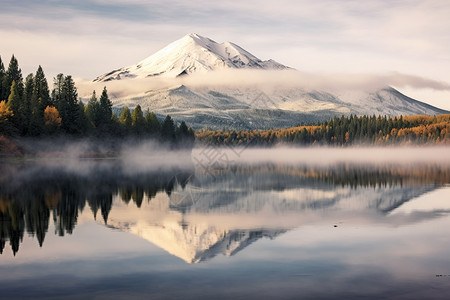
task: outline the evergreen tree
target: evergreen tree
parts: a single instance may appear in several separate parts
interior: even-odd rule
[[[95,90],[94,90],[92,95],[85,108],[84,112],[88,120],[92,127],[98,127],[100,122],[100,105],[97,99]]]
[[[91,126],[90,127],[90,122],[85,113],[85,107],[82,101],[80,100],[78,103],[79,110],[78,115],[79,115],[78,122],[78,126],[80,130],[81,133],[87,133],[89,130]]]
[[[145,116],[146,127],[146,131],[149,135],[153,136],[157,135],[160,131],[161,127],[161,125],[158,119],[154,113],[149,111],[147,108]]]
[[[137,105],[133,111],[132,115],[131,116],[132,121],[132,125],[134,133],[141,135],[144,133],[145,129],[145,119],[143,115],[142,109],[141,109],[140,105]]]
[[[185,122],[183,120],[180,125],[177,129],[177,134],[180,136],[187,136],[188,134],[188,128]]]
[[[122,135],[122,127],[119,119],[116,114],[113,114],[111,118],[111,120],[110,133],[114,136],[118,136]]]
[[[12,119],[12,123],[17,130],[19,130],[20,134],[21,124],[23,120],[23,115],[21,109],[21,102],[16,83],[13,80],[11,87],[7,103],[7,108],[11,110],[13,113]]]
[[[183,144],[181,145],[189,146],[194,142],[195,136],[195,135],[192,128],[188,128],[185,122],[183,120],[176,131],[176,136],[177,142]]]
[[[100,114],[100,124],[104,126],[108,126],[111,122],[112,112],[112,103],[109,98],[108,96],[106,87],[105,86],[100,97],[100,106],[99,110]]]
[[[39,65],[34,78],[34,84],[33,97],[36,99],[41,99],[40,102],[40,108],[42,111],[48,106],[53,106],[57,103],[52,103],[50,96],[49,90],[48,83],[45,77],[45,75],[41,66]]]
[[[171,115],[167,115],[162,124],[161,129],[161,136],[163,140],[171,141],[175,141],[175,125],[173,119],[169,116]]]
[[[17,93],[19,97],[19,99],[22,99],[23,91],[23,79],[21,70],[19,67],[17,59],[13,55],[10,61],[10,63],[3,80],[3,89],[5,93],[1,98],[4,99],[8,99],[13,80],[16,84]]]
[[[195,140],[195,132],[193,128],[191,127],[189,127],[188,130],[188,136],[191,142],[193,143]]]
[[[22,110],[24,119],[23,121],[24,131],[21,133],[25,135],[30,134],[32,122],[33,120],[33,107],[32,103],[34,84],[34,79],[33,74],[29,74],[26,78],[25,83],[23,99],[22,104]]]
[[[120,118],[120,122],[126,133],[129,133],[131,129],[132,124],[132,120],[129,108],[128,107],[124,107],[121,112]]]
[[[69,75],[64,78],[61,88],[60,101],[60,105],[61,109],[57,109],[60,113],[62,120],[62,128],[68,133],[72,134],[76,134],[81,132],[80,124],[81,118],[79,109],[77,89],[76,88],[72,77]]]
[[[52,102],[55,104],[59,111],[61,111],[59,106],[61,106],[61,101],[62,87],[64,79],[64,75],[61,73],[59,73],[53,80],[53,85],[54,87],[52,93]]]
[[[3,85],[3,81],[4,81],[6,75],[4,65],[2,61],[1,56],[0,57],[0,101],[6,100],[7,99],[2,97],[8,92],[4,90],[7,88]]]
[[[55,77],[53,79],[52,102],[54,103],[59,112],[61,117],[63,118],[62,113],[66,111],[65,104],[62,100],[62,88],[64,80],[64,76],[61,72]]]

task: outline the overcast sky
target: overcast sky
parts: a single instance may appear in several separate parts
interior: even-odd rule
[[[322,0],[256,0],[222,1],[200,0],[191,1],[171,0],[142,1],[138,0],[44,0],[40,1],[32,0],[16,1],[2,0],[0,12],[0,55],[6,67],[12,54],[16,55],[25,77],[42,65],[49,79],[59,73],[90,79],[114,69],[133,64],[152,54],[169,43],[191,32],[206,36],[218,42],[232,41],[262,59],[272,59],[302,71],[322,74],[361,73],[382,76],[396,72],[450,85],[450,0]],[[447,88],[436,90],[436,83],[419,89],[408,87],[408,81],[399,90],[422,101],[450,110],[450,92]]]

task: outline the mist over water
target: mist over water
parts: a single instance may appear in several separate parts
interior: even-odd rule
[[[351,147],[347,148],[337,147],[292,147],[281,146],[270,149],[253,149],[235,150],[229,149],[225,150],[230,156],[237,151],[243,152],[239,157],[239,162],[265,162],[267,161],[276,162],[313,164],[320,163],[326,164],[339,162],[360,163],[383,163],[381,162],[400,163],[432,162],[446,164],[450,163],[450,159],[449,155],[450,151],[450,147]]]
[[[450,283],[437,275],[446,275],[450,265],[447,250],[449,246],[446,229],[450,224],[450,160],[447,147],[311,148],[277,147],[269,149],[198,146],[191,151],[177,150],[157,146],[150,141],[117,145],[96,145],[87,140],[67,141],[52,149],[53,155],[0,163],[0,293],[9,299],[40,298],[90,297],[89,288],[98,296],[111,299],[147,295],[163,295],[170,298],[209,298],[224,294],[227,298],[250,294],[260,298],[270,295],[281,299],[302,296],[309,298],[363,297],[375,299],[393,297],[399,293],[411,299],[420,299],[425,295],[441,299],[450,289]],[[51,143],[32,144],[38,151],[51,147]],[[274,295],[266,287],[269,283],[279,291]],[[95,157],[92,153],[114,154]],[[51,285],[51,290],[39,288]]]

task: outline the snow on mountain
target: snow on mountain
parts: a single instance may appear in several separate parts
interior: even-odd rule
[[[223,81],[223,72],[214,72],[221,75],[213,80],[208,76],[203,78],[208,84],[199,85],[185,80],[196,77],[190,75],[215,71],[243,72],[239,69],[261,70],[265,75],[267,70],[293,70],[272,60],[263,61],[237,45],[229,42],[219,43],[196,34],[188,34],[135,65],[119,69],[97,77],[94,82],[105,82],[128,91],[120,96],[111,95],[115,107],[120,108],[126,106],[133,109],[138,104],[144,109],[149,109],[162,117],[169,114],[176,120],[184,120],[195,128],[215,128],[264,129],[278,127],[289,127],[301,123],[322,121],[337,116],[354,114],[359,115],[385,115],[390,117],[419,114],[434,115],[449,112],[410,98],[391,87],[386,87],[378,90],[337,93],[303,87],[300,79],[298,86],[289,85],[289,87],[264,81],[263,87],[244,83],[227,85],[216,84]],[[164,87],[152,88],[147,85],[148,78],[163,79],[171,83]],[[134,81],[141,90],[127,88]],[[253,72],[245,76],[259,75]],[[280,73],[272,72],[271,77]],[[247,77],[241,75],[243,82]],[[124,79],[129,79],[125,85]]]
[[[307,90],[300,88],[283,88],[275,89],[269,92],[264,92],[256,88],[247,88],[217,87],[203,88],[181,85],[165,89],[151,90],[143,95],[114,99],[114,105],[119,108],[126,106],[133,108],[138,104],[143,108],[153,111],[163,117],[169,113],[175,120],[183,120],[195,128],[202,128],[206,127],[220,129],[225,127],[244,129],[262,129],[288,127],[303,123],[322,121],[338,116],[354,114],[359,115],[384,115],[392,117],[403,115],[411,115],[424,114],[428,115],[443,114],[448,112],[419,101],[412,99],[392,88],[387,88],[371,92],[359,92],[336,95],[322,91]]]
[[[287,69],[289,68],[272,60],[264,61],[261,60],[237,45],[230,42],[225,42],[220,44],[208,38],[193,33],[187,35],[165,47],[149,57],[134,65],[122,68],[97,77],[94,81],[104,81],[117,80],[125,78],[143,78],[155,76],[171,77],[172,78],[198,72],[204,72],[227,68],[276,69]]]

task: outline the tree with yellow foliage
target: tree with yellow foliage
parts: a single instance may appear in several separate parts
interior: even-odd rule
[[[45,128],[48,133],[52,133],[56,132],[59,127],[61,126],[61,122],[62,120],[57,109],[55,107],[51,106],[47,106],[44,111],[44,116]]]
[[[14,128],[11,122],[11,119],[14,115],[7,105],[6,101],[1,101],[0,104],[0,134],[11,135]]]

